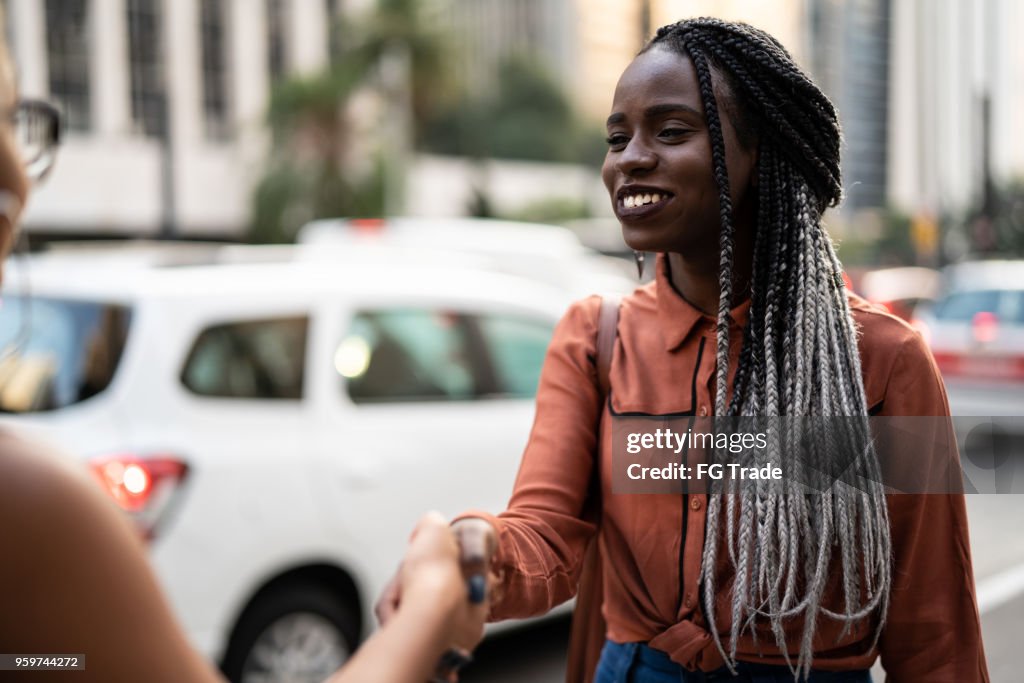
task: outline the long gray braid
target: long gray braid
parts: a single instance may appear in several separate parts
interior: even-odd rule
[[[869,442],[866,401],[856,335],[835,250],[820,221],[825,208],[838,204],[842,195],[839,156],[841,135],[836,109],[773,37],[748,25],[703,18],[662,27],[644,50],[661,45],[690,58],[696,70],[711,141],[713,169],[720,195],[720,296],[717,319],[715,415],[741,416],[836,417],[825,429],[818,428],[806,457],[789,457],[796,443],[772,440],[768,449],[752,454],[756,464],[785,462],[787,479],[802,480],[802,470],[827,471],[841,449],[855,443],[860,452],[849,471],[859,486],[837,480],[820,493],[804,494],[760,479],[733,496],[720,491],[709,497],[701,578],[710,631],[729,668],[735,668],[738,637],[757,620],[766,620],[796,679],[807,676],[811,670],[816,623],[822,617],[843,622],[843,634],[855,623],[877,613],[876,641],[883,625],[891,588],[891,542],[888,512],[880,482],[878,458]],[[749,318],[729,400],[729,314],[733,293],[734,229],[723,133],[712,75],[723,79],[741,144],[758,144],[758,204]],[[730,648],[726,653],[715,619],[716,569],[723,540],[732,565]],[[842,576],[843,608],[837,612],[822,606],[826,585],[837,568]],[[797,617],[804,621],[795,668],[783,624]]]

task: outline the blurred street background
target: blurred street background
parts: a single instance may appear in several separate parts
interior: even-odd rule
[[[710,14],[749,21],[777,36],[837,104],[843,121],[846,200],[829,222],[850,270],[883,265],[936,266],[968,257],[1020,252],[1024,139],[1018,120],[1024,108],[1024,55],[1015,35],[1024,24],[1024,9],[1015,0],[862,0],[607,1],[547,0],[4,0],[23,96],[51,98],[65,113],[66,135],[58,167],[34,198],[24,225],[35,239],[107,235],[289,241],[304,222],[320,216],[492,216],[560,222],[609,218],[611,209],[595,173],[604,153],[603,123],[619,73],[657,27],[683,17]],[[604,223],[593,238],[603,248],[617,248],[615,228]]]
[[[418,513],[434,506],[451,515],[467,507],[502,508],[528,430],[536,375],[550,329],[567,302],[591,291],[632,287],[618,258],[627,254],[598,173],[605,149],[603,125],[619,73],[658,27],[685,17],[711,15],[749,22],[777,36],[838,106],[843,127],[845,202],[825,217],[853,289],[920,329],[946,379],[953,414],[1024,416],[1024,2],[1002,0],[0,0],[22,97],[48,100],[60,108],[65,126],[56,164],[30,200],[23,222],[31,255],[7,281],[0,336],[21,354],[0,356],[0,405],[8,421],[53,433],[89,463],[152,545],[155,566],[196,645],[240,682],[308,680],[279,663],[294,655],[336,663],[372,625],[369,609]],[[1024,611],[1024,496],[968,496],[976,576],[993,682],[1020,681]],[[558,619],[492,637],[464,681],[562,681],[567,622]],[[425,476],[441,476],[449,464],[467,487],[491,477],[495,496],[464,500],[448,485],[428,483],[373,438],[401,418],[413,426],[390,434],[397,448],[450,455],[465,424],[490,434],[497,464],[482,470],[440,460]],[[322,272],[247,269],[236,264],[312,258],[302,244],[319,249]],[[471,302],[444,288],[445,272],[481,271]],[[326,295],[344,303],[336,318],[299,308]],[[381,472],[408,471],[410,488],[383,488]],[[17,302],[33,297],[27,281],[43,296],[30,323]],[[395,284],[381,301],[359,298],[379,279]],[[329,272],[347,272],[354,282],[323,291]],[[258,428],[277,428],[277,440],[243,441]],[[152,302],[190,293],[197,298],[166,309]],[[221,297],[228,297],[189,323],[186,313]],[[316,525],[324,534],[304,545],[297,531]],[[310,468],[291,489],[281,472]],[[321,639],[313,655],[304,649],[309,632]],[[238,252],[232,245],[286,245]],[[321,621],[295,621],[312,609]]]

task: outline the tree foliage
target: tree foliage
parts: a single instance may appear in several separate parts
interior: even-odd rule
[[[1024,256],[1024,178],[1019,178],[993,190],[991,206],[987,212],[983,206],[974,207],[969,213],[965,222],[968,240],[972,252],[980,256],[1009,256],[1020,257]]]
[[[253,195],[250,238],[257,242],[292,242],[299,227],[311,219],[326,217],[381,215],[384,210],[384,158],[368,141],[357,137],[349,105],[358,92],[373,91],[385,102],[391,97],[381,71],[388,58],[400,51],[409,64],[408,83],[399,84],[408,88],[412,121],[424,121],[446,89],[444,38],[422,17],[422,4],[413,0],[381,0],[371,11],[343,22],[338,28],[338,51],[327,68],[311,75],[286,79],[273,87],[267,113],[272,145],[266,167]],[[352,149],[370,154],[370,163],[353,164]]]
[[[483,96],[464,95],[425,123],[424,149],[438,153],[468,156],[595,164],[603,158],[600,133],[588,128],[579,120],[561,87],[541,64],[524,56],[512,56],[500,64],[496,86],[492,92]]]

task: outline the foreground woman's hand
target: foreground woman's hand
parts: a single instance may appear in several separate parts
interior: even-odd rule
[[[490,583],[487,575],[490,553],[484,554],[484,547],[467,552],[466,547],[459,543],[457,531],[437,512],[424,515],[415,530],[399,573],[401,599],[398,609],[434,609],[447,615],[449,624],[450,645],[470,650],[481,641],[489,602],[488,596]],[[476,587],[471,590],[466,586],[469,581]]]
[[[398,573],[389,584],[377,606],[377,613],[383,627],[361,647],[351,662],[332,678],[329,683],[361,682],[420,683],[432,677],[443,652],[453,648],[470,651],[482,638],[488,607],[488,581],[486,575],[476,581],[479,586],[478,601],[471,601],[464,566],[486,568],[490,558],[484,555],[476,565],[476,554],[469,556],[471,563],[459,562],[463,555],[452,527],[437,513],[428,513],[418,523]]]
[[[409,562],[417,564],[425,561],[424,549],[438,535],[447,536],[452,542],[459,571],[459,594],[464,604],[473,605],[468,599],[483,600],[484,606],[494,599],[495,577],[489,573],[489,566],[497,545],[497,538],[492,526],[482,519],[470,518],[460,520],[450,526],[444,525],[444,535],[437,523],[444,521],[439,516],[429,515],[420,522],[411,540],[409,549],[401,567],[385,588],[375,607],[375,613],[381,625],[386,626],[395,616],[407,597],[409,588],[416,590],[418,580]],[[472,649],[482,636],[482,630],[458,627],[453,644],[464,649]],[[423,545],[417,548],[417,540],[425,530],[429,534],[420,541]],[[481,609],[472,609],[475,616]],[[428,571],[424,576],[429,577],[432,572]]]

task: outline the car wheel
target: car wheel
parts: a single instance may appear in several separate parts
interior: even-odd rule
[[[233,635],[224,662],[224,673],[234,683],[321,683],[348,659],[357,646],[358,624],[355,614],[337,595],[317,584],[292,584],[275,589],[252,604],[245,610]]]

